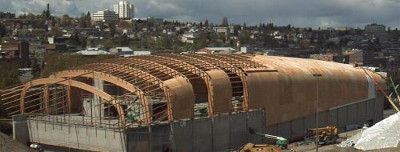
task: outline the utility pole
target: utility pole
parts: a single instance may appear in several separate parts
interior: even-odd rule
[[[316,143],[315,141],[316,145],[316,152],[320,151],[318,149],[319,137],[318,133],[319,123],[318,119],[319,121],[319,77],[322,77],[322,74],[313,74],[314,78],[315,76],[316,84],[316,98],[315,102],[316,114],[315,123],[316,121],[315,125],[316,131],[315,129],[316,135],[316,139],[315,137]]]

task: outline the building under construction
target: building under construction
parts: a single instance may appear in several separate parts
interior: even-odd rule
[[[383,114],[384,99],[376,90],[377,85],[383,85],[384,79],[372,72],[350,65],[307,59],[254,55],[184,55],[164,54],[110,59],[55,73],[47,78],[38,79],[1,92],[1,110],[14,119],[14,138],[22,142],[38,144],[44,148],[56,150],[123,151],[161,151],[165,150],[184,151],[223,151],[235,149],[249,142],[264,143],[265,139],[248,134],[249,126],[261,132],[282,136],[292,140],[303,138],[304,131],[317,126],[336,125],[342,131],[350,125],[381,121]]]

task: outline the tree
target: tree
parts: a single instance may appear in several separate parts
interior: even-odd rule
[[[58,27],[56,27],[52,29],[52,36],[59,37],[57,36],[62,36],[63,33],[62,32],[60,28]]]
[[[61,23],[61,25],[64,26],[70,26],[71,22],[71,17],[69,15],[65,14],[62,16]]]
[[[35,58],[34,58],[32,64],[31,63],[32,73],[34,77],[35,78],[36,78],[40,76],[41,69],[39,64],[38,63],[37,59]]]
[[[123,35],[119,37],[119,42],[117,43],[121,45],[119,46],[128,46],[129,44],[129,39],[127,35],[125,34],[123,34]]]
[[[28,17],[27,15],[28,19],[35,19],[37,17],[32,13],[28,13]]]
[[[46,12],[46,19],[50,19],[51,15],[50,10],[50,5],[51,4],[47,3],[47,8],[45,12]]]
[[[79,19],[79,24],[81,28],[86,28],[91,26],[90,12],[89,14],[89,12],[86,14],[82,13],[80,18]]]
[[[71,39],[71,43],[75,45],[81,45],[81,43],[78,31],[76,31],[72,34]]]
[[[52,52],[45,55],[44,59],[44,63],[45,61],[46,65],[41,71],[41,77],[47,77],[53,73],[72,68],[77,66],[91,63],[106,59],[112,58],[115,56],[107,55],[101,55],[93,57],[88,58],[81,55],[64,55],[56,52]]]
[[[173,45],[173,41],[171,37],[169,36],[165,36],[164,38],[163,36],[162,42],[162,46],[167,49],[171,49]]]
[[[86,18],[90,20],[91,18],[91,14],[88,10],[86,17]]]
[[[4,23],[0,23],[0,37],[4,37],[6,34],[6,29],[4,25],[2,24]]]
[[[222,27],[228,27],[229,25],[227,17],[224,17],[221,24]]]
[[[209,23],[207,19],[204,24],[205,27],[209,27]]]
[[[10,61],[0,60],[0,88],[2,88],[3,89],[17,84],[20,83],[19,78],[18,66],[19,64],[14,61]]]
[[[124,28],[129,28],[130,26],[130,25],[127,21],[123,20],[122,19],[119,23],[119,27]]]

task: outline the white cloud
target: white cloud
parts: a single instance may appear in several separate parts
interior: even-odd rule
[[[339,26],[350,26],[361,27],[368,23],[376,22],[388,25],[394,27],[398,26],[400,21],[398,15],[398,11],[400,8],[400,1],[394,0],[129,0],[136,5],[136,13],[138,17],[156,16],[171,19],[176,19],[200,21],[208,20],[219,23],[225,15],[231,23],[241,23],[246,22],[249,24],[256,24],[261,22],[272,21],[276,24],[281,25],[291,24],[295,26],[310,26],[314,27]],[[53,14],[60,15],[66,13],[76,16],[88,11],[93,12],[103,9],[111,9],[113,3],[118,2],[113,0],[11,0],[0,0],[0,9],[4,11],[11,11],[20,13],[30,11],[39,13],[45,8],[45,4],[50,2]]]

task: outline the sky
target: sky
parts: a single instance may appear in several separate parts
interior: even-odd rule
[[[194,21],[198,22],[208,20],[211,22],[220,24],[223,18],[227,16],[229,23],[255,25],[261,23],[273,23],[276,25],[286,25],[290,24],[297,27],[311,27],[315,28],[340,27],[358,27],[362,28],[369,23],[379,23],[393,28],[400,27],[400,0],[128,0],[135,5],[135,17],[159,17],[170,20],[189,21]],[[47,3],[50,3],[52,14],[60,16],[64,14],[68,14],[72,16],[78,16],[84,12],[95,12],[99,10],[108,9],[112,10],[112,5],[119,0],[0,0],[0,11],[10,11],[19,14],[32,12],[33,13],[41,13],[45,8]]]

